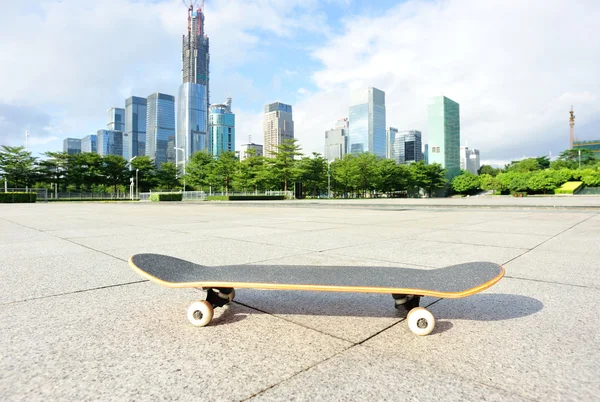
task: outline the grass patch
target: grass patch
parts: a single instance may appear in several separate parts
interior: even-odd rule
[[[182,201],[183,194],[181,193],[155,193],[150,196],[149,200],[153,202],[174,201]]]
[[[572,181],[564,183],[560,188],[555,189],[554,193],[557,194],[574,194],[579,190],[580,190],[583,184],[583,182],[579,181],[577,182]]]
[[[209,201],[243,201],[264,200],[284,200],[286,196],[280,195],[233,195],[231,196],[208,196],[207,199]]]

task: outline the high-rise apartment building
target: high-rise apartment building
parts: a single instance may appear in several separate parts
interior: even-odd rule
[[[155,166],[160,167],[161,164],[168,161],[168,144],[170,140],[174,144],[175,134],[175,99],[173,96],[159,93],[154,93],[147,98],[146,138],[146,148],[145,155],[150,157],[154,160]]]
[[[446,176],[449,180],[460,174],[460,117],[459,104],[444,96],[430,98],[428,106],[428,129],[429,163],[436,163],[441,164],[443,168],[447,170]]]
[[[108,130],[125,132],[125,109],[121,108],[117,108],[113,107],[107,111],[108,117],[107,126]]]
[[[408,130],[406,131],[400,131],[396,132],[394,140],[392,144],[392,159],[401,164],[409,164],[423,160],[422,145],[422,136],[420,131],[414,130]]]
[[[82,146],[81,139],[71,138],[66,138],[63,142],[63,152],[65,152],[69,154],[69,155],[78,154],[82,152]]]
[[[382,158],[386,158],[386,120],[385,93],[378,89],[370,87],[370,88],[353,91],[351,94],[349,113],[349,153],[361,153],[366,152],[373,153]]]
[[[97,133],[97,151],[99,155],[104,156],[108,155],[112,155],[123,156],[123,134],[121,131],[109,130],[99,130]]]
[[[209,64],[210,60],[209,49],[209,40],[204,31],[204,21],[205,17],[202,9],[194,10],[193,5],[188,9],[188,23],[187,34],[183,36],[182,45],[182,84],[179,89],[176,146],[185,152],[178,151],[175,153],[178,164],[183,164],[183,159],[187,160],[193,153],[210,149],[210,137],[208,132],[209,108],[210,104],[209,81]]]
[[[275,152],[277,151],[277,147],[283,143],[283,141],[294,138],[294,125],[292,113],[292,106],[279,102],[275,102],[265,106],[265,111],[263,124],[264,142],[264,152],[266,157],[273,157]]]
[[[92,134],[86,136],[81,139],[81,152],[84,153],[97,153],[97,138],[98,138],[96,134]]]
[[[235,151],[235,115],[231,109],[231,98],[229,98],[225,104],[215,104],[210,106],[209,124],[211,151],[212,155],[217,156],[226,151]]]
[[[429,151],[428,144],[425,144],[424,147],[424,158],[425,164],[429,164]]]
[[[247,159],[250,155],[249,149],[254,151],[254,156],[263,156],[263,145],[253,143],[250,143],[246,144],[242,144],[240,154],[239,152],[240,161]]]
[[[335,129],[327,130],[325,133],[325,150],[324,155],[327,161],[332,161],[336,159],[341,159],[346,155],[348,147],[348,133],[349,123],[347,118],[336,121]]]
[[[125,118],[125,132],[124,141],[128,141],[124,146],[130,155],[128,160],[136,156],[145,156],[146,130],[147,108],[147,99],[139,97],[133,96],[126,99]]]

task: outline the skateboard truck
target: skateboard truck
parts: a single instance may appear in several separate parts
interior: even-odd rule
[[[395,308],[398,309],[404,308],[407,312],[414,308],[419,307],[420,300],[420,296],[409,295],[397,294],[391,294],[395,301]]]

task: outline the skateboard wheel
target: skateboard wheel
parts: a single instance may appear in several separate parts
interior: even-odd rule
[[[195,326],[202,327],[208,325],[211,321],[214,314],[214,310],[211,304],[203,300],[204,301],[193,302],[188,308],[187,315],[189,320],[191,324]]]
[[[415,334],[420,336],[424,336],[430,334],[433,330],[435,326],[435,319],[432,313],[426,309],[422,307],[417,307],[412,309],[411,309],[407,316],[407,321],[409,329]]]

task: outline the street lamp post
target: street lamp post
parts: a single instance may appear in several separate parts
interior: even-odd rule
[[[579,170],[581,167],[581,150],[578,150],[579,160]]]
[[[331,184],[331,179],[330,181],[331,175],[330,168],[331,162],[332,161],[328,160],[328,194],[328,198],[331,198],[331,192],[330,188]]]
[[[129,167],[130,173],[132,170],[132,161],[137,158],[137,155],[133,157],[129,160]],[[133,200],[133,193],[132,189],[130,189],[131,195],[131,200]],[[136,187],[135,191],[137,192],[137,179],[136,182]],[[133,178],[131,178],[131,181],[133,185]],[[137,171],[136,174],[137,176]]]
[[[136,197],[139,201],[139,184],[138,177],[139,169],[136,169]]]
[[[183,167],[184,183],[183,190],[185,193],[186,189],[186,159],[185,148],[181,148],[175,147],[173,148],[177,151],[182,151],[183,155]]]

